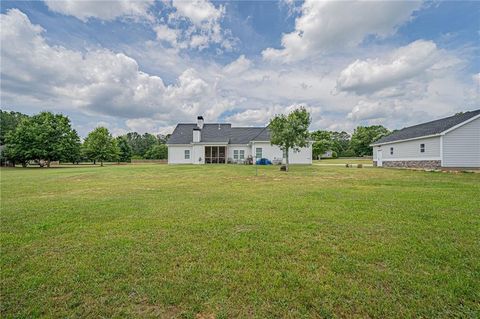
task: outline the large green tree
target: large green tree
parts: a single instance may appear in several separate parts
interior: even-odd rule
[[[17,112],[9,111],[11,112],[0,110],[0,145],[4,145],[5,144],[7,135],[11,132],[15,131],[16,128],[20,122],[24,119],[28,118],[28,116],[24,114]]]
[[[167,145],[163,144],[159,144],[152,146],[145,154],[145,158],[148,159],[167,159],[168,153],[168,149]]]
[[[120,150],[115,139],[114,139],[106,127],[98,127],[91,132],[90,132],[84,142],[83,147],[84,153],[86,157],[95,162],[98,161],[100,162],[102,167],[104,161],[117,161],[120,154]]]
[[[286,172],[289,168],[289,149],[299,150],[299,148],[307,146],[309,142],[310,135],[308,128],[311,122],[311,118],[309,113],[303,106],[286,115],[278,115],[271,119],[268,127],[271,133],[271,144],[276,145],[286,154]]]
[[[145,157],[145,153],[153,146],[157,144],[164,144],[165,137],[161,136],[157,137],[154,135],[149,133],[145,133],[142,135],[136,132],[129,132],[124,136],[131,148],[134,156],[139,156],[143,158]]]
[[[372,155],[372,147],[370,146],[373,142],[390,133],[388,129],[380,125],[376,125],[372,126],[358,126],[355,130],[352,136],[351,141],[351,148],[357,156]]]
[[[6,139],[7,147],[7,154],[16,160],[22,162],[34,160],[42,167],[45,163],[49,167],[51,161],[61,160],[78,149],[78,136],[71,126],[69,118],[60,114],[54,114],[50,112],[43,112],[28,118],[23,118],[14,131],[9,134]]]
[[[132,157],[132,150],[125,136],[120,136],[116,138],[117,144],[119,148],[120,153],[119,154],[119,161],[122,162],[130,162]]]

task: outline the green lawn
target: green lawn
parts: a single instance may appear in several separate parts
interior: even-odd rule
[[[337,158],[335,159],[327,159],[315,160],[314,163],[321,164],[368,164],[372,164],[373,162],[371,158],[370,159],[366,158]]]
[[[220,318],[327,318],[331,317],[380,318],[478,318],[480,313],[480,174],[317,166],[292,166],[289,173],[279,172],[277,166],[259,168],[258,178],[252,166],[219,165],[205,166],[123,165],[119,166],[39,169],[1,169],[1,318],[141,317]]]

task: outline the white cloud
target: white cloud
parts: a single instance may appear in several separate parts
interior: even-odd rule
[[[371,93],[389,87],[397,85],[407,80],[426,73],[428,71],[440,70],[454,65],[456,60],[450,58],[445,54],[438,50],[436,44],[431,41],[418,40],[404,47],[398,48],[384,59],[374,58],[376,59],[357,60],[344,69],[340,74],[337,80],[337,90],[341,91],[354,92],[358,94]]]
[[[42,36],[43,29],[31,23],[26,15],[15,8],[2,15],[2,22],[1,44],[10,43],[1,46],[2,66],[1,72],[2,80],[2,100],[12,102],[33,105],[46,105],[53,107],[69,106],[87,112],[129,118],[151,117],[159,120],[181,118],[186,115],[192,118],[203,109],[212,108],[218,111],[216,103],[212,102],[214,92],[193,68],[185,70],[178,78],[177,83],[167,86],[160,77],[148,74],[139,70],[138,62],[122,53],[116,53],[106,50],[90,51],[84,54],[58,46],[50,46]],[[222,105],[219,98],[218,105]]]
[[[190,58],[172,48],[167,49],[156,40],[132,47],[125,47],[125,53],[113,52],[105,49],[83,52],[49,44],[42,27],[32,24],[20,10],[9,10],[1,18],[1,79],[1,104],[29,106],[32,112],[47,109],[54,109],[82,115],[83,119],[95,118],[80,128],[83,135],[100,120],[111,123],[111,132],[120,132],[125,129],[153,132],[165,132],[178,122],[193,121],[200,113],[210,122],[225,119],[236,125],[264,125],[275,114],[287,112],[299,104],[306,105],[312,114],[312,129],[352,130],[358,124],[384,124],[391,128],[418,123],[418,117],[427,120],[454,113],[479,103],[478,84],[474,84],[470,74],[466,77],[458,67],[454,52],[441,51],[428,41],[419,41],[413,45],[379,54],[370,59],[360,60],[369,63],[364,74],[361,68],[351,68],[351,73],[339,82],[339,76],[355,58],[350,56],[327,56],[320,61],[305,61],[282,65],[265,63],[240,55],[236,60],[224,66],[214,61]],[[161,41],[175,43],[173,35],[167,30],[161,30]],[[355,50],[362,56],[370,56],[370,48]],[[417,63],[410,56],[410,52],[415,52],[423,59]],[[409,69],[413,64],[423,66],[415,73]],[[333,94],[336,87],[349,94]],[[373,68],[388,78],[381,78],[376,72],[369,73]],[[384,82],[391,83],[387,88]]]
[[[49,10],[63,14],[73,16],[85,22],[91,18],[95,18],[108,21],[114,20],[119,17],[124,17],[137,19],[142,18],[152,19],[148,12],[149,7],[153,4],[153,0],[132,1],[130,0],[105,0],[101,1],[93,0],[64,0],[60,1],[56,0],[45,0],[45,3],[49,9]]]
[[[302,6],[301,15],[295,20],[295,31],[282,35],[282,49],[268,48],[261,53],[266,60],[277,60],[283,62],[295,61],[325,53],[330,51],[360,44],[367,36],[372,35],[379,37],[385,37],[394,33],[398,27],[410,19],[412,12],[420,7],[421,3],[416,1],[329,1],[306,0]]]
[[[241,55],[238,59],[227,65],[223,68],[223,70],[226,74],[233,75],[242,73],[246,71],[251,67],[252,63],[252,62],[243,55]]]
[[[179,36],[179,31],[174,29],[172,29],[165,25],[158,25],[154,27],[156,34],[157,41],[158,40],[167,42],[173,47],[177,47],[177,39]]]
[[[206,0],[183,1],[173,0],[170,4],[174,11],[169,14],[168,19],[165,26],[156,29],[158,39],[165,40],[169,42],[174,48],[179,49],[191,48],[201,50],[205,49],[211,44],[215,44],[226,50],[232,50],[236,39],[231,38],[229,30],[222,30],[221,25],[221,21],[225,14],[225,7],[222,5],[216,6]]]
[[[206,0],[195,0],[189,1],[177,0],[173,0],[172,4],[174,8],[175,6],[177,15],[188,18],[193,23],[198,27],[204,27],[204,25],[213,25],[217,23],[223,16],[225,12],[225,6],[220,5],[217,9],[213,4]]]

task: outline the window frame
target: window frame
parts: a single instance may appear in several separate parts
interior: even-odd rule
[[[426,148],[425,143],[421,143],[420,146],[420,153],[425,153]]]
[[[239,158],[239,150],[233,150],[233,158],[236,160],[240,159]]]
[[[244,160],[245,158],[245,150],[238,150],[239,152],[239,160]]]
[[[390,147],[390,155],[394,155],[394,148],[392,147]]]
[[[185,149],[184,152],[184,159],[186,160],[188,159],[189,161],[190,157],[190,151],[189,149]]]
[[[255,152],[255,157],[256,159],[260,159],[263,158],[263,148],[260,147],[256,147]],[[260,157],[258,157],[258,153],[260,149]]]

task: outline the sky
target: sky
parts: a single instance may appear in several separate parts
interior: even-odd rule
[[[311,129],[353,131],[357,125],[383,125],[391,129],[397,129],[480,107],[480,2],[406,1],[255,1],[211,2],[207,0],[174,1],[99,1],[1,1],[1,108],[30,114],[51,111],[69,116],[75,129],[84,137],[95,127],[105,126],[116,136],[131,131],[169,134],[177,123],[193,122],[202,114],[207,122],[228,122],[238,126],[265,126],[274,115],[289,112],[300,106],[307,107],[312,117]]]

